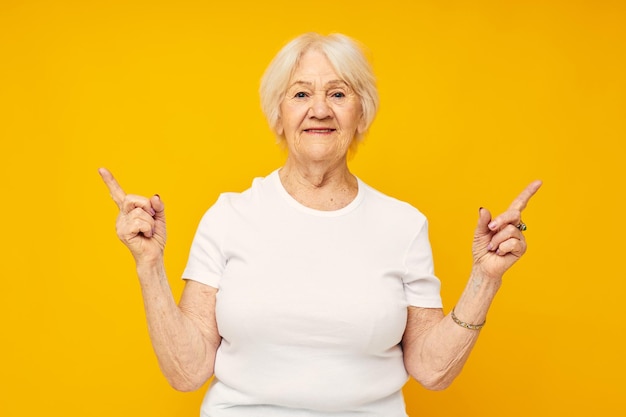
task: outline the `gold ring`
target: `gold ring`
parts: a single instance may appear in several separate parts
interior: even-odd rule
[[[514,227],[518,228],[521,232],[522,230],[522,232],[527,230],[527,226],[526,225],[524,222],[520,222],[519,224]]]

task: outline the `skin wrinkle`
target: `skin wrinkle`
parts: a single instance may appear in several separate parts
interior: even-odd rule
[[[348,93],[354,95],[353,91],[350,87],[345,81],[338,79],[332,80],[326,82],[324,90],[313,90],[316,92],[324,92],[330,89],[341,87],[347,89]],[[288,87],[287,91],[291,91],[294,87],[298,86],[302,86],[310,88],[314,86],[314,82],[303,80],[296,80]],[[286,95],[289,96],[289,94]]]

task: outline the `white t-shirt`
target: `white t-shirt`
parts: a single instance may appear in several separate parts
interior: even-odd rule
[[[357,197],[346,207],[335,211],[319,211],[303,206],[290,196],[281,184],[277,170],[267,177],[255,179],[251,188],[242,193],[224,193],[204,216],[196,233],[183,277],[218,288],[216,316],[222,342],[217,352],[214,381],[206,395],[202,407],[202,417],[291,417],[406,416],[401,390],[408,377],[404,367],[400,342],[406,326],[408,305],[440,309],[439,279],[435,278],[425,216],[410,205],[379,193],[359,180]]]

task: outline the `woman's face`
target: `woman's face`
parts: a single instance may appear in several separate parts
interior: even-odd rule
[[[359,98],[347,84],[338,76],[325,55],[315,50],[309,50],[302,57],[291,79],[285,96],[280,106],[280,116],[277,126],[277,133],[285,137],[290,157],[304,164],[345,159],[349,147],[356,134],[363,128],[362,108]]]

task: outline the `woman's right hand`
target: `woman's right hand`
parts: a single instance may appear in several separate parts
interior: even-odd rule
[[[109,190],[111,197],[120,210],[116,222],[116,231],[119,238],[129,249],[138,265],[161,261],[166,241],[166,232],[164,206],[158,195],[148,198],[135,195],[127,195],[113,176],[106,168],[100,168],[99,173]]]

